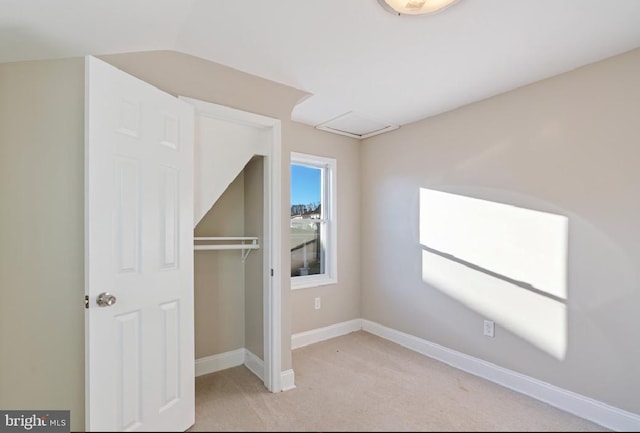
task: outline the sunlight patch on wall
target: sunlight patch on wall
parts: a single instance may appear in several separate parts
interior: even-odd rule
[[[421,188],[420,193],[420,242],[423,247],[422,256],[423,281],[440,290],[558,359],[564,359],[567,345],[567,314],[566,310],[567,286],[568,220],[562,216],[474,198]]]

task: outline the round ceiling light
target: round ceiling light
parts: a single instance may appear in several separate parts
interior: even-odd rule
[[[438,12],[457,2],[459,0],[378,0],[379,3],[388,11],[396,15],[419,15],[430,14]]]

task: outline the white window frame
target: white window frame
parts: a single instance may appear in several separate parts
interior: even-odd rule
[[[321,182],[322,192],[322,220],[326,230],[321,230],[321,243],[324,247],[325,254],[324,273],[313,275],[291,277],[291,286],[292,290],[315,287],[337,283],[337,204],[336,183],[337,159],[301,153],[291,152],[291,158],[290,165],[304,165],[322,170]]]

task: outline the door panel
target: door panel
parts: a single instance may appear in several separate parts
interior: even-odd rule
[[[88,57],[86,64],[86,270],[88,305],[86,312],[86,355],[87,429],[93,431],[148,431],[155,430],[184,431],[194,423],[193,268],[193,110],[191,106],[93,57]],[[117,298],[115,304],[104,308],[97,304],[98,295],[106,291]]]

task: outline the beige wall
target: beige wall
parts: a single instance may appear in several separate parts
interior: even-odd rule
[[[83,58],[59,61],[28,62],[0,65],[0,198],[2,205],[0,216],[0,345],[13,347],[0,356],[0,407],[7,409],[46,408],[71,409],[71,430],[84,430],[84,316],[82,306],[84,290],[84,171],[84,75]],[[173,94],[193,97],[281,119],[283,138],[282,213],[287,216],[289,209],[288,163],[293,140],[332,146],[335,137],[289,121],[291,109],[302,96],[303,92],[190,56],[172,52],[154,52],[107,56],[105,60]],[[231,292],[215,293],[198,283],[211,268],[202,265],[207,253],[197,253],[196,261],[197,307],[197,356],[202,356],[243,347],[244,330],[243,305]],[[290,369],[291,300],[289,282],[285,277],[283,288],[283,369]],[[219,301],[240,304],[229,332],[223,334],[206,324],[207,319],[219,320],[213,313]],[[288,245],[288,220],[283,220],[283,245]],[[260,356],[257,336],[252,336],[251,350]],[[289,253],[283,250],[283,268],[288,269]],[[243,274],[234,272],[220,278],[236,279]],[[241,201],[225,212],[238,212]],[[219,256],[214,265],[227,267]],[[233,258],[227,266],[236,266],[241,262]],[[237,223],[237,219],[224,217],[225,221]],[[247,311],[253,311],[256,306],[247,304]],[[234,253],[217,251],[217,256]],[[214,304],[214,309],[200,308],[208,305]],[[219,285],[227,283],[213,278]],[[340,274],[348,279],[348,271]],[[228,234],[226,227],[219,234]],[[358,297],[350,294],[351,302]]]
[[[71,409],[71,431],[84,430],[84,222],[84,59],[67,60],[0,64],[0,348],[0,409]]]
[[[363,317],[632,412],[640,413],[640,375],[636,373],[640,364],[640,321],[636,320],[640,306],[640,203],[638,199],[640,148],[640,49],[580,69],[366,140],[362,147],[362,257]],[[561,360],[537,348],[517,333],[503,328],[497,318],[496,338],[482,337],[482,315],[437,287],[423,282],[419,230],[419,188],[429,188],[568,217],[568,293],[564,304],[567,314],[567,353]],[[485,299],[490,304],[504,303],[506,299]],[[545,326],[544,320],[527,326]],[[478,287],[465,287],[470,292]]]
[[[245,347],[259,358],[264,359],[263,304],[263,268],[264,251],[262,247],[257,250],[251,250],[245,262],[245,302],[244,307],[245,329]],[[264,157],[255,157],[245,166],[244,173],[245,178],[244,189],[244,230],[245,236],[257,236],[260,240],[264,239],[264,165],[265,161]]]
[[[46,408],[71,409],[71,429],[77,431],[84,429],[84,318],[82,304],[84,289],[84,215],[84,75],[83,58],[59,61],[28,62],[0,65],[0,180],[2,210],[0,222],[0,265],[0,343],[16,349],[3,351],[0,361],[0,406],[7,409]],[[282,213],[287,216],[289,209],[289,156],[294,140],[332,146],[335,137],[289,121],[291,109],[305,93],[203,60],[173,52],[153,52],[106,56],[104,60],[175,95],[189,96],[281,119],[283,140],[282,157]],[[211,293],[199,284],[196,296],[203,303],[197,302],[197,355],[202,356],[241,347],[240,318],[244,313],[243,305],[239,305],[236,328],[230,333],[216,335],[216,330],[200,323],[215,316],[199,306],[214,304],[229,293]],[[283,370],[290,368],[291,301],[288,274],[282,287],[283,305]],[[196,285],[208,271],[202,263],[208,253],[196,256]],[[288,245],[288,219],[283,219],[283,245]],[[351,295],[353,317],[357,317],[357,296]],[[283,268],[288,269],[289,251],[283,251]],[[260,355],[257,336],[251,350]],[[238,203],[225,212],[236,212],[243,203]],[[234,279],[241,275],[234,272],[222,278]],[[358,273],[355,266],[351,280],[356,282]],[[241,261],[232,259],[228,266],[238,265]],[[239,298],[222,301],[240,304]],[[253,311],[256,305],[247,305],[247,311]],[[341,275],[348,279],[348,271],[342,270]],[[336,143],[345,143],[350,140],[337,139]],[[222,266],[218,257],[216,266]]]
[[[360,141],[347,137],[316,130],[300,123],[291,123],[291,151],[305,153],[326,157],[335,158],[337,162],[337,215],[338,243],[337,247],[338,261],[338,284],[293,290],[291,295],[292,333],[298,333],[361,317],[360,304],[360,223]],[[314,310],[314,300],[317,296],[321,298],[321,309]],[[289,185],[290,170],[282,170],[287,179],[286,183]],[[286,200],[289,202],[289,193]]]
[[[194,291],[195,313],[195,355],[197,359],[243,348],[245,347],[245,317],[244,313],[245,295],[245,267],[240,258],[240,252],[235,250],[194,251]],[[244,202],[244,172],[241,172],[229,186],[211,209],[196,226],[194,235],[199,237],[212,236],[244,236],[245,213]]]
[[[290,114],[293,107],[306,94],[301,91],[192,56],[172,51],[155,51],[101,56],[103,60],[167,92],[177,96],[185,96],[215,103],[275,118],[282,119],[282,167],[288,166],[288,157]],[[290,289],[289,281],[285,277],[282,288],[282,369],[286,370],[292,368],[290,343],[291,323],[289,312],[291,308]],[[282,190],[282,211],[284,216],[288,211],[288,185],[283,177]],[[282,245],[288,245],[287,223],[283,222]],[[288,252],[282,251],[282,267],[287,270],[288,260]]]
[[[210,356],[238,349],[246,348],[259,357],[263,358],[263,249],[252,250],[243,264],[240,250],[195,251],[195,339],[196,359]],[[245,167],[195,228],[194,235],[198,237],[213,236],[256,236],[263,240],[263,173],[263,157],[254,157]]]
[[[282,216],[289,215],[289,164],[291,151],[305,152],[338,158],[339,232],[339,284],[315,289],[304,289],[291,292],[288,274],[283,276],[282,295],[282,370],[292,369],[290,343],[291,332],[298,332],[359,317],[360,307],[358,249],[359,251],[358,204],[359,142],[350,138],[318,131],[311,127],[290,121],[291,112],[296,103],[308,94],[299,90],[253,76],[227,67],[185,54],[168,51],[157,51],[101,56],[103,60],[171,94],[186,96],[280,119],[282,123]],[[283,217],[281,245],[289,245],[289,218]],[[284,247],[281,260],[283,271],[290,268],[290,254]],[[313,296],[322,296],[323,308],[313,312]]]
[[[193,57],[171,52],[137,53],[104,57],[107,61],[171,93],[202,99],[282,119],[283,131],[282,213],[289,212],[289,152],[296,151],[338,158],[339,232],[339,285],[291,291],[286,277],[283,288],[283,369],[290,368],[289,335],[361,316],[639,414],[637,395],[640,378],[635,372],[640,364],[639,325],[634,319],[640,304],[639,243],[640,204],[636,198],[640,181],[637,119],[640,113],[640,50],[635,51],[366,140],[362,145],[354,140],[322,132],[289,121],[290,111],[302,92]],[[84,429],[83,210],[83,93],[84,70],[82,59],[0,64],[0,345],[7,348],[0,357],[0,407],[7,409],[46,408],[72,409],[72,431]],[[499,326],[495,340],[481,336],[482,316],[422,280],[418,239],[418,189],[431,188],[567,216],[569,223],[567,355],[560,361]],[[288,221],[283,219],[283,245],[288,245]],[[322,297],[322,310],[313,311],[313,297]],[[289,257],[285,249],[282,269],[288,269]],[[220,350],[204,345],[201,353]]]

